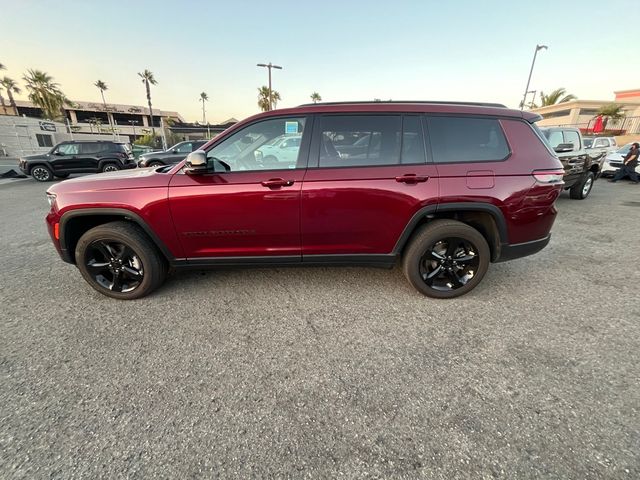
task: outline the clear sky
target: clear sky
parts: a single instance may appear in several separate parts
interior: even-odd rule
[[[281,93],[280,108],[309,102],[312,91],[319,91],[324,101],[395,99],[494,101],[517,107],[522,97],[536,43],[549,45],[549,50],[539,53],[530,89],[549,91],[561,87],[583,99],[613,99],[613,91],[640,87],[640,0],[577,1],[459,0],[454,2],[386,0],[263,1],[61,0],[0,0],[0,62],[8,67],[4,74],[20,80],[27,68],[37,68],[51,74],[71,100],[100,101],[100,94],[92,84],[99,79],[108,83],[107,102],[145,104],[145,89],[136,74],[148,67],[159,82],[152,90],[153,107],[179,111],[189,122],[201,119],[199,93],[208,92],[208,121],[217,122],[232,116],[240,119],[257,112],[257,87],[267,84],[267,71],[254,65],[271,61],[285,68],[273,74],[273,87]]]

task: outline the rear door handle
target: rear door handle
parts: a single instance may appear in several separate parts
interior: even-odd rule
[[[395,177],[395,181],[403,183],[412,184],[425,182],[430,178],[427,176],[419,176],[415,174],[406,174],[404,175]]]
[[[286,187],[291,186],[294,184],[294,180],[285,180],[281,178],[275,178],[264,181],[262,181],[261,184],[264,187],[273,189],[276,188]]]

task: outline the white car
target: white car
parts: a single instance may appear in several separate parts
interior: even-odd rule
[[[617,170],[623,166],[623,160],[626,155],[629,151],[634,141],[625,145],[616,151],[607,155],[603,163],[601,173],[602,176],[613,176]],[[636,168],[636,172],[640,174],[640,164]]]
[[[266,143],[257,149],[254,153],[256,160],[267,166],[276,163],[288,163],[290,168],[295,168],[296,164],[302,136],[293,134],[295,135],[282,135],[275,138]]]

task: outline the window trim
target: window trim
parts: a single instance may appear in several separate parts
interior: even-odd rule
[[[399,167],[417,165],[426,165],[430,164],[430,154],[426,147],[427,139],[424,126],[420,120],[424,115],[419,112],[331,112],[313,115],[319,119],[315,122],[309,156],[308,169],[350,169]],[[400,145],[399,162],[393,164],[369,165],[319,166],[320,155],[321,121],[321,117],[334,117],[336,116],[344,117],[347,116],[388,116],[401,117],[400,134]],[[402,153],[404,126],[404,116],[409,116],[418,117],[422,135],[425,161],[416,163],[402,163]]]
[[[507,153],[504,157],[500,159],[480,160],[476,159],[463,161],[438,162],[432,150],[430,157],[435,165],[453,165],[479,163],[494,163],[505,162],[512,156],[513,152],[502,123],[504,119],[515,120],[510,117],[504,117],[489,115],[470,115],[448,114],[442,113],[444,114],[424,114],[427,125],[427,129],[429,137],[429,145],[432,149],[431,138],[431,131],[432,131],[430,118],[435,117],[466,118],[483,119],[495,120],[497,123],[503,135],[507,149]]]
[[[216,175],[245,174],[249,173],[252,174],[260,172],[277,172],[306,170],[308,163],[310,151],[309,148],[311,143],[312,131],[314,127],[314,119],[315,115],[306,114],[298,115],[283,115],[285,114],[266,117],[258,118],[237,128],[235,128],[222,138],[219,136],[215,137],[217,141],[207,149],[200,148],[199,150],[203,150],[206,154],[220,144],[237,133],[249,127],[262,122],[276,119],[305,118],[305,126],[298,155],[298,160],[294,169],[272,169],[250,170],[239,170],[226,172],[205,172],[201,174],[205,176]],[[183,174],[185,166],[178,171]]]

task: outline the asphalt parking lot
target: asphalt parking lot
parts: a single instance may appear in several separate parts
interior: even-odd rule
[[[155,295],[133,302],[120,302],[100,295],[87,286],[74,267],[61,262],[50,243],[43,220],[48,207],[43,193],[48,186],[28,179],[0,183],[0,286],[3,304],[0,313],[0,478],[209,478],[214,477],[369,478],[640,478],[640,270],[640,186],[597,182],[589,199],[576,202],[563,193],[551,245],[535,256],[492,266],[482,284],[467,297],[449,301],[428,300],[412,289],[400,271],[355,268],[254,269],[182,273],[171,278]]]

